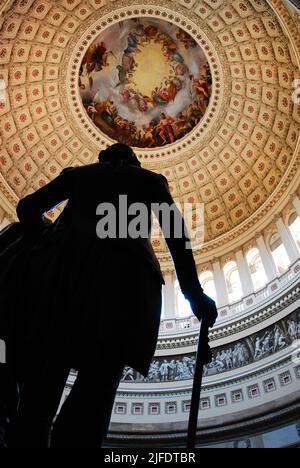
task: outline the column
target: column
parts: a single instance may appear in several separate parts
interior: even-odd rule
[[[300,200],[298,196],[295,196],[295,198],[293,198],[292,202],[296,210],[298,216],[300,219]]]
[[[254,288],[248,264],[245,258],[244,254],[242,250],[238,250],[240,251],[237,251],[235,255],[236,255],[237,264],[244,296],[246,296],[250,295],[254,293]]]
[[[165,281],[164,292],[164,320],[171,320],[175,319],[175,299],[174,278],[174,274],[170,273],[169,273],[164,276]]]
[[[278,229],[280,236],[285,247],[289,258],[292,264],[299,259],[300,255],[298,248],[292,236],[290,231],[286,225],[284,223],[282,218],[278,217],[276,220],[276,225]]]
[[[269,251],[265,243],[264,237],[260,234],[256,236],[257,245],[260,253],[260,254],[265,271],[269,282],[273,281],[274,279],[278,277],[278,272],[271,253]]]
[[[213,261],[213,268],[215,284],[217,297],[217,303],[218,307],[224,307],[228,305],[229,303],[228,293],[225,279],[223,271],[221,268],[219,260],[215,259]]]

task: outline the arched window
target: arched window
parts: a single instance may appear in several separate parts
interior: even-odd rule
[[[295,213],[290,217],[289,222],[289,228],[293,238],[300,251],[300,220],[299,216]]]
[[[265,271],[259,251],[257,248],[252,248],[247,254],[246,258],[249,266],[250,273],[252,278],[254,289],[256,291],[264,287],[267,283],[267,277]]]
[[[290,261],[286,250],[278,233],[275,233],[271,238],[269,243],[273,258],[277,269],[279,274],[281,275],[288,269],[290,265]]]
[[[217,300],[216,287],[213,274],[211,271],[204,271],[199,275],[199,279],[202,287],[205,293],[206,294],[214,300],[216,301]]]
[[[239,273],[236,261],[229,261],[224,267],[224,272],[227,289],[228,290],[229,304],[240,300],[243,296],[243,292]]]
[[[175,300],[176,318],[186,318],[190,317],[193,313],[191,309],[189,301],[185,299],[185,298],[181,291],[178,280],[176,280],[175,285]]]

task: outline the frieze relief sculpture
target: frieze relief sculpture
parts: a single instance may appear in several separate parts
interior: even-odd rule
[[[300,311],[297,311],[285,319],[270,327],[241,341],[234,343],[227,347],[223,348],[217,348],[213,350],[213,359],[210,365],[205,366],[204,375],[206,376],[215,375],[254,363],[282,350],[296,341],[300,339]],[[131,382],[169,382],[193,379],[196,359],[195,353],[183,356],[173,356],[161,358],[157,357],[151,364],[148,376],[146,379],[129,367],[125,368],[122,378],[122,382],[126,383]]]

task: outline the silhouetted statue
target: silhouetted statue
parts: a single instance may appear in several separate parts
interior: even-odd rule
[[[14,303],[12,308],[10,307],[16,292],[21,294],[21,289],[16,290],[18,283],[18,275],[25,272],[19,267],[26,263],[26,257],[31,255],[32,249],[35,245],[37,241],[37,237],[31,230],[25,229],[22,223],[18,222],[13,222],[0,231],[0,295],[1,299],[0,322],[0,340],[4,340],[6,344],[6,364],[1,364],[0,383],[0,402],[1,414],[0,431],[4,446],[6,442],[6,432],[7,422],[11,420],[17,409],[19,393],[18,390],[22,381],[21,377],[22,373],[20,367],[16,373],[16,362],[13,358],[15,353],[10,352],[16,349],[18,333],[22,335],[21,342],[23,338],[22,324]],[[43,217],[38,237],[44,235],[48,229],[56,230],[67,217],[68,211],[66,208],[54,224],[48,219]],[[73,168],[70,167],[63,169],[62,174]]]
[[[100,153],[98,163],[66,171],[49,184],[21,200],[17,208],[17,214],[26,235],[34,244],[16,260],[15,286],[16,292],[8,312],[14,317],[10,333],[11,359],[22,386],[19,409],[11,430],[10,447],[48,447],[52,422],[57,412],[70,368],[78,369],[78,375],[70,394],[63,404],[53,428],[51,447],[100,447],[107,432],[116,391],[125,366],[131,366],[146,377],[156,348],[162,304],[161,291],[164,280],[150,241],[152,203],[165,204],[170,207],[174,204],[164,177],[142,168],[132,149],[119,143]],[[185,226],[178,209],[172,219],[169,237],[165,224],[160,220],[175,266],[182,291],[191,304],[193,312],[200,320],[205,313],[212,326],[217,316],[215,303],[204,294],[199,282],[192,251],[185,247],[189,239],[186,233],[178,238],[175,234],[175,217]],[[124,223],[128,229],[136,226],[136,202],[146,207],[147,231],[145,235],[135,236],[124,231]],[[66,199],[68,203],[59,221],[49,229],[44,229],[43,214]],[[128,211],[127,216],[122,204],[126,194]],[[110,233],[106,239],[103,234],[106,230]],[[115,214],[109,209],[115,206]]]

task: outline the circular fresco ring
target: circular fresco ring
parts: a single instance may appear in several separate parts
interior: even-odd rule
[[[78,81],[80,78],[82,62],[89,47],[99,36],[103,32],[123,20],[141,18],[150,20],[163,18],[168,23],[177,26],[194,40],[205,55],[211,71],[211,94],[208,107],[205,114],[197,125],[185,136],[172,143],[163,147],[145,148],[136,148],[137,153],[142,160],[152,161],[163,158],[167,161],[170,158],[174,159],[183,150],[193,150],[194,146],[199,146],[199,138],[204,143],[208,138],[217,123],[219,118],[223,119],[226,112],[228,96],[221,84],[224,80],[219,54],[216,49],[203,30],[199,28],[196,24],[180,14],[165,8],[160,8],[160,12],[151,8],[136,8],[130,11],[126,8],[115,10],[113,14],[106,14],[94,21],[90,20],[84,29],[83,26],[69,46],[73,52],[65,57],[67,76],[62,78],[61,85],[67,100],[71,103],[72,117],[76,119],[80,127],[90,142],[99,147],[106,147],[116,141],[100,130],[88,115],[83,105],[81,91]]]
[[[204,52],[191,36],[177,26],[159,19],[136,18],[125,20],[111,26],[101,33],[88,48],[82,60],[79,75],[79,84],[82,101],[88,116],[103,133],[114,140],[139,148],[155,148],[171,144],[187,135],[202,119],[208,107],[212,91],[212,80],[210,68]]]

